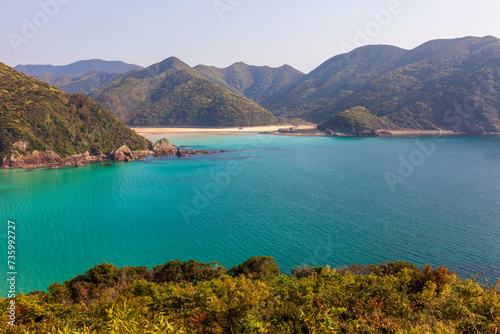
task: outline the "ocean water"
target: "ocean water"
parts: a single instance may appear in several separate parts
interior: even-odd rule
[[[240,133],[226,135],[208,134],[169,135],[175,145],[231,150],[227,153],[191,158],[155,158],[129,163],[114,163],[109,166],[90,165],[83,168],[58,170],[0,170],[0,244],[1,282],[7,282],[7,220],[16,222],[16,248],[17,292],[44,290],[53,282],[63,282],[105,261],[120,266],[154,266],[175,259],[207,262],[218,261],[229,268],[255,255],[273,256],[285,274],[301,264],[339,266],[403,260],[418,264],[445,265],[463,276],[485,271],[485,277],[495,281],[500,277],[500,137],[408,138],[341,138],[269,136],[252,133]],[[8,289],[7,283],[1,283],[0,295],[5,296]]]

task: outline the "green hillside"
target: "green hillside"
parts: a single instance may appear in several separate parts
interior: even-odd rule
[[[235,94],[205,78],[189,66],[175,57],[171,57],[148,68],[127,73],[105,86],[95,91],[91,95],[96,101],[103,104],[127,124],[137,126],[156,126],[160,125],[169,126],[175,125],[182,126],[241,126],[264,125],[276,123],[277,119],[273,114],[251,101]]]
[[[370,111],[363,107],[355,107],[335,115],[332,115],[330,119],[318,125],[318,130],[324,130],[329,129],[335,132],[354,134],[374,130],[389,129],[396,128],[393,124],[383,120],[375,115],[371,114]]]
[[[50,73],[43,73],[38,75],[34,75],[35,78],[48,83],[53,86],[60,89],[65,92],[71,94],[89,94],[94,90],[107,84],[119,77],[122,73],[113,73],[103,70],[95,70],[82,75],[73,75],[67,74],[61,75],[57,75]]]
[[[206,78],[237,94],[244,96],[258,103],[263,101],[271,96],[284,90],[304,75],[303,73],[287,65],[282,66],[278,68],[273,68],[266,66],[253,66],[240,62],[232,65],[226,68],[219,68],[211,66],[199,65],[194,68]]]
[[[30,152],[34,150],[44,151],[49,150],[54,151],[62,157],[87,151],[93,154],[106,154],[124,144],[135,150],[148,148],[149,144],[147,140],[130,129],[103,107],[93,101],[85,95],[70,95],[52,87],[47,83],[37,80],[0,63],[0,158],[12,151]],[[29,142],[29,146],[24,150],[12,145],[21,141]]]
[[[326,121],[333,115],[357,106],[365,107],[374,115],[403,128],[460,130],[471,133],[500,132],[500,96],[496,85],[500,80],[500,40],[494,37],[469,37],[459,39],[430,41],[412,50],[405,50],[389,46],[367,46],[359,48],[346,55],[339,55],[327,61],[286,90],[267,99],[261,104],[278,115],[303,117],[308,120],[316,122]]]

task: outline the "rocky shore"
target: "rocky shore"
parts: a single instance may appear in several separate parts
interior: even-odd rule
[[[315,129],[280,129],[276,131],[259,132],[259,134],[277,135],[290,136],[307,136],[330,137],[369,137],[392,136],[392,132],[379,130],[380,131],[367,131],[352,133],[345,133],[335,132],[329,129],[323,131]]]
[[[496,133],[489,133],[471,134],[458,131],[444,130],[420,130],[416,129],[388,130],[379,130],[345,133],[335,132],[329,129],[322,131],[315,129],[299,130],[287,129],[280,129],[276,131],[259,132],[259,134],[290,136],[307,136],[330,137],[393,137],[416,136],[439,136],[462,135],[499,135]]]
[[[150,149],[142,151],[132,151],[125,145],[112,151],[108,154],[92,155],[88,152],[69,156],[63,158],[53,151],[40,151],[36,150],[24,153],[15,152],[3,158],[0,162],[0,169],[36,169],[41,168],[58,169],[68,167],[83,167],[87,164],[96,163],[102,163],[111,161],[120,162],[130,162],[139,159],[141,160],[148,156],[158,157],[175,155],[181,157],[192,155],[196,155],[220,153],[225,153],[225,150],[216,151],[187,149],[173,145],[166,139],[161,139],[154,144],[151,142]],[[19,142],[13,145],[20,150],[25,151],[29,149],[29,144],[26,142]]]

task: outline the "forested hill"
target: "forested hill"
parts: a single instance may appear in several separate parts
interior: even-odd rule
[[[91,60],[83,60],[71,64],[59,66],[47,65],[17,65],[14,69],[34,77],[71,94],[78,94],[76,93],[88,94],[94,90],[112,81],[124,73],[130,71],[143,68],[137,65],[125,63],[121,61],[108,61],[97,59]]]
[[[246,97],[258,103],[263,101],[271,96],[284,90],[304,75],[304,74],[288,65],[284,65],[278,68],[273,68],[266,66],[254,66],[248,65],[242,62],[238,62],[226,68],[219,68],[211,66],[199,65],[195,67],[198,72],[208,79],[235,93]]]
[[[399,127],[418,129],[438,129],[457,130],[471,133],[500,132],[500,99],[498,83],[500,79],[500,40],[490,36],[485,38],[471,37],[449,40],[436,40],[428,42],[412,50],[405,50],[391,46],[365,46],[343,55],[339,55],[330,59],[282,92],[274,95],[263,102],[263,106],[278,115],[297,116],[316,122],[328,121],[331,116],[355,107],[363,107],[382,121]]]
[[[247,98],[235,94],[204,77],[191,67],[175,57],[171,57],[146,69],[129,72],[108,84],[94,91],[91,95],[96,101],[104,105],[127,124],[137,126],[170,126],[174,125],[185,126],[249,126],[274,124],[279,121],[273,114]]]
[[[22,154],[34,151],[53,151],[62,157],[88,151],[92,154],[107,154],[114,149],[126,144],[133,150],[148,149],[149,141],[130,129],[121,121],[112,115],[112,113],[86,96],[79,94],[71,95],[63,92],[43,82],[26,75],[0,63],[0,158],[16,150]]]

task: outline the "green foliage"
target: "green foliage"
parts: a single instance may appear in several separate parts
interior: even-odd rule
[[[96,70],[80,75],[71,75],[69,74],[57,75],[50,73],[44,73],[34,76],[35,78],[48,83],[53,86],[58,88],[67,93],[72,94],[89,94],[94,90],[103,86],[118,78],[122,74],[118,73],[113,73],[103,70]]]
[[[329,120],[318,125],[318,130],[323,130],[330,129],[336,132],[354,134],[376,130],[393,128],[393,125],[370,113],[370,111],[363,107],[354,107],[331,117]]]
[[[104,263],[103,264],[97,265],[93,268],[87,271],[86,275],[89,282],[95,285],[104,284],[112,286],[118,282],[118,277],[120,270],[112,264]]]
[[[19,295],[16,300],[17,327],[11,329],[5,321],[0,324],[0,329],[7,333],[216,333],[395,333],[494,333],[500,331],[500,285],[490,286],[471,280],[462,280],[444,267],[433,269],[427,265],[421,270],[407,262],[391,262],[367,266],[351,266],[334,270],[327,267],[298,267],[291,276],[281,275],[272,258],[256,257],[230,270],[240,275],[230,276],[215,272],[221,268],[214,264],[174,261],[149,269],[142,267],[125,267],[120,269],[110,264],[97,265],[86,273],[62,284],[56,283],[49,286],[49,293],[35,292],[28,295]],[[70,293],[77,287],[88,289],[85,296]],[[0,298],[0,308],[6,309],[10,300]]]
[[[128,124],[136,126],[155,126],[159,125],[172,126],[247,126],[273,124],[278,121],[274,115],[253,102],[241,96],[235,94],[205,78],[196,71],[176,58],[172,57],[145,69],[127,73],[105,86],[93,92],[91,96],[108,108],[118,117]]]
[[[177,260],[168,262],[163,265],[154,266],[152,274],[153,281],[158,283],[167,282],[196,282],[209,280],[220,276],[227,273],[227,269],[219,266],[217,262],[213,262],[209,264],[205,263],[200,263],[193,260],[186,262]]]
[[[262,102],[261,105],[279,115],[290,117],[301,117],[314,122],[328,121],[331,116],[358,106],[364,107],[382,120],[399,128],[460,130],[466,132],[500,132],[500,96],[497,84],[500,80],[500,40],[490,36],[482,38],[469,37],[453,40],[437,40],[426,43],[412,50],[405,50],[390,46],[366,46],[357,49],[348,54],[333,57],[286,89]]]
[[[268,275],[279,275],[280,273],[278,265],[274,261],[274,259],[270,257],[265,257],[259,256],[257,257],[253,257],[247,260],[242,264],[236,266],[230,269],[229,273],[236,277],[242,275],[256,277],[262,277]]]
[[[0,158],[14,151],[21,151],[12,144],[21,141],[29,142],[28,152],[35,150],[43,151],[48,150],[54,151],[63,157],[67,155],[82,153],[88,151],[92,154],[106,154],[116,148],[126,144],[133,150],[140,150],[149,148],[149,141],[135,133],[103,107],[93,101],[85,95],[70,95],[54,88],[49,85],[14,70],[0,62]]]

